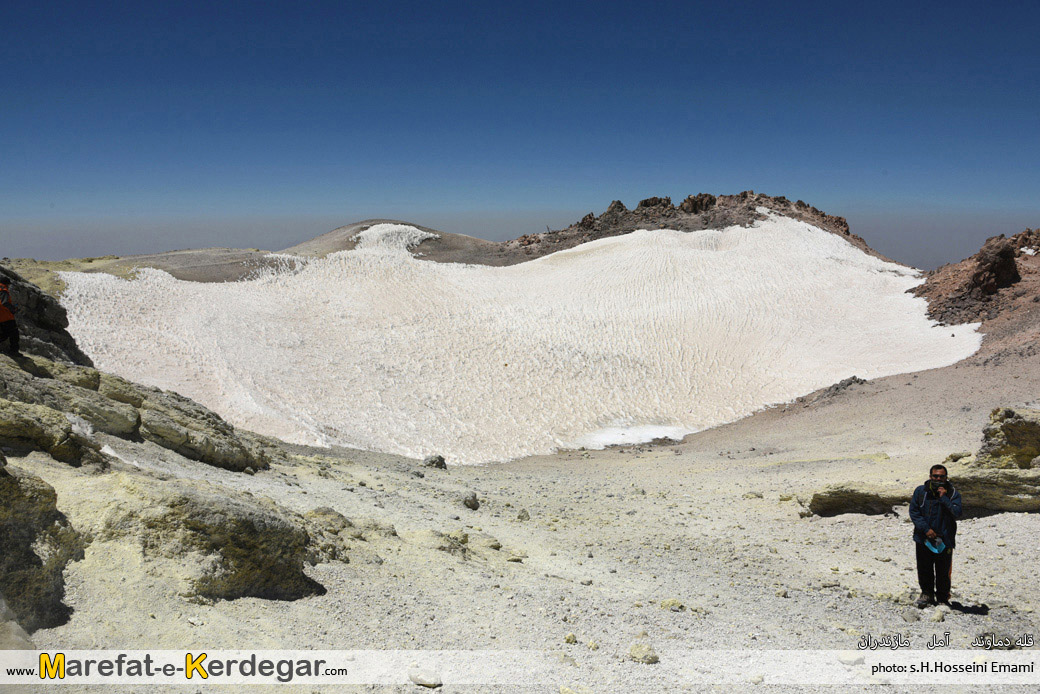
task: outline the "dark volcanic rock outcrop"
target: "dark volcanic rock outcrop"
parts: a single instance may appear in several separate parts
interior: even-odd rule
[[[639,201],[633,210],[620,201],[614,199],[602,214],[589,213],[567,228],[526,235],[510,241],[494,243],[452,234],[439,234],[438,238],[424,241],[413,250],[418,258],[440,262],[458,262],[499,266],[517,264],[598,239],[625,234],[640,229],[670,228],[682,231],[691,231],[749,225],[764,217],[757,209],[765,208],[775,213],[803,221],[841,236],[857,247],[875,256],[882,257],[867,246],[863,239],[851,233],[845,219],[827,214],[801,201],[792,202],[784,197],[774,197],[746,191],[739,194],[717,196],[705,193],[690,195],[676,206],[669,197],[652,197]]]
[[[31,354],[36,354],[54,360],[64,361],[84,365],[92,365],[91,360],[81,351],[68,331],[68,320],[66,311],[55,298],[47,294],[12,270],[0,265],[0,276],[10,285],[11,297],[18,311],[16,318],[22,339],[22,351]]]
[[[1037,293],[1040,283],[1038,272],[1040,257],[1036,254],[1040,247],[1040,229],[1028,229],[1007,239],[1002,235],[989,238],[977,253],[958,263],[948,264],[928,273],[926,282],[913,291],[928,300],[930,317],[948,324],[975,321],[990,321],[1008,313],[1023,314],[1034,308],[1027,305]],[[994,331],[991,326],[984,326],[984,332],[990,333]]]
[[[0,453],[0,592],[21,627],[29,632],[65,624],[71,611],[63,604],[64,592],[63,570],[68,563],[83,557],[83,540],[56,506],[56,494],[53,488],[34,475],[8,467],[4,458]]]
[[[635,208],[630,210],[620,201],[615,199],[599,217],[590,212],[578,222],[562,230],[529,235],[504,243],[505,248],[523,252],[511,262],[518,262],[575,246],[589,241],[623,234],[639,229],[669,228],[684,231],[715,229],[736,225],[746,226],[761,218],[758,208],[763,207],[779,214],[797,219],[842,236],[861,249],[876,255],[861,238],[852,234],[844,218],[829,215],[801,201],[793,202],[784,197],[774,197],[745,191],[739,194],[717,196],[705,193],[689,196],[675,207],[669,197],[651,197],[640,201]]]
[[[999,289],[1009,287],[1022,279],[1015,261],[1017,250],[1013,241],[1001,235],[987,240],[976,256],[976,263],[974,271],[963,289],[968,295],[978,298],[995,294]]]
[[[673,208],[670,197],[651,197],[640,201],[636,209],[637,212],[656,211],[668,214]]]
[[[680,211],[689,214],[699,214],[712,208],[717,204],[717,200],[716,196],[705,193],[694,195],[689,195],[679,206]]]

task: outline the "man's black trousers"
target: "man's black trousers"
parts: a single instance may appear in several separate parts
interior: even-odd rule
[[[20,349],[18,328],[15,320],[0,322],[0,345],[5,341],[9,341],[5,351],[9,354],[13,355],[17,355]]]
[[[941,553],[937,554],[931,551],[922,543],[915,543],[916,549],[917,570],[920,588],[923,593],[936,596],[937,600],[944,601],[949,599],[951,587],[952,561],[952,549],[948,548]]]

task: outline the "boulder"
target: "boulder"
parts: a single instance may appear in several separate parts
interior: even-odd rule
[[[642,664],[658,664],[659,658],[649,641],[641,640],[634,643],[630,646],[628,655],[629,659]]]
[[[220,486],[192,480],[161,481],[137,479],[118,472],[123,493],[106,513],[98,540],[130,539],[139,542],[146,558],[179,560],[186,569],[184,595],[205,600],[251,597],[282,600],[291,600],[325,592],[323,587],[303,573],[304,564],[311,558],[310,539],[303,518],[279,507],[269,499],[238,495]]]
[[[426,668],[420,668],[416,666],[412,666],[407,673],[410,681],[418,686],[431,689],[435,689],[441,687],[443,683],[441,677],[436,671]]]
[[[431,531],[436,541],[435,546],[437,550],[466,558],[470,557],[471,551],[469,544],[470,539],[469,534],[460,529],[446,534],[435,531]]]
[[[1004,407],[994,409],[990,416],[990,423],[983,431],[983,443],[972,465],[982,468],[1015,469],[1026,469],[1040,467],[1040,410],[1025,408],[1013,409]]]
[[[697,195],[690,195],[679,205],[679,209],[683,212],[690,214],[698,214],[706,211],[716,206],[717,202],[716,196],[706,193],[702,193]]]
[[[948,466],[951,479],[961,493],[966,512],[1040,512],[1040,410],[1028,408],[1013,408],[1002,407],[992,410],[989,424],[983,429],[983,443],[975,457],[957,455],[958,466]]]
[[[136,408],[140,408],[144,401],[145,395],[139,386],[120,377],[102,372],[99,376],[99,382],[98,389],[99,393],[114,401],[128,404]]]
[[[310,539],[310,545],[314,553],[313,560],[349,562],[347,540],[354,525],[349,519],[333,509],[328,507],[318,507],[304,514],[305,525]]]
[[[847,513],[860,513],[870,515],[878,515],[892,512],[893,506],[909,501],[912,490],[871,485],[840,484],[829,486],[820,491],[814,493],[808,503],[809,510],[814,514],[821,516],[831,516]]]
[[[393,538],[397,538],[398,534],[396,528],[391,524],[375,518],[367,517],[355,517],[352,521],[352,528],[348,531],[352,537],[370,542]]]
[[[75,431],[69,420],[63,413],[45,406],[14,401],[0,398],[0,442],[16,447],[26,447],[45,451],[57,460],[76,466],[83,464],[104,464],[105,459],[99,452],[100,446],[88,438]]]
[[[1017,248],[1012,240],[1000,235],[986,240],[976,257],[976,264],[973,272],[964,288],[965,293],[974,296],[986,296],[995,294],[999,289],[1008,287],[1021,280],[1015,259]]]
[[[326,533],[337,534],[348,528],[353,527],[353,523],[346,517],[340,513],[329,507],[318,507],[304,514],[304,518],[315,527]]]
[[[947,466],[951,481],[961,493],[964,513],[968,515],[1002,512],[1040,512],[1040,410],[1025,408],[1005,408],[993,409],[989,424],[984,430],[984,441],[977,455],[973,457],[967,452],[952,453],[943,463]],[[908,502],[912,490],[859,484],[844,484],[830,486],[813,494],[807,505],[812,514],[830,516],[846,513],[880,514],[890,512],[893,506]]]
[[[479,510],[480,505],[476,492],[466,492],[462,498],[462,502],[465,507],[471,510]]]
[[[141,419],[140,434],[144,438],[192,459],[233,471],[268,469],[271,463],[262,446],[248,444],[237,435],[233,427],[212,411],[189,399],[175,393],[137,386],[144,396],[140,409]]]
[[[955,469],[949,468],[950,477],[955,487],[960,491],[965,512],[971,516],[978,513],[1013,512],[1040,512],[1040,469],[983,469],[970,467]]]
[[[468,543],[470,546],[497,552],[502,549],[502,543],[495,537],[481,531],[475,531],[468,534]]]
[[[661,208],[668,209],[672,208],[671,198],[654,196],[640,201],[637,206],[636,210],[656,209]]]
[[[961,494],[964,511],[967,516],[1000,512],[1040,512],[1040,469],[986,469],[948,466],[951,481]],[[844,484],[831,486],[813,494],[808,506],[810,513],[822,516],[832,516],[844,513],[859,513],[874,515],[891,512],[894,506],[908,503],[913,489],[882,488],[877,486]]]
[[[0,592],[7,603],[2,611],[6,614],[8,607],[22,629],[30,633],[37,629],[55,627],[65,623],[71,611],[63,602],[64,594],[63,572],[68,562],[82,558],[84,544],[80,535],[57,508],[55,490],[38,477],[9,466],[0,467],[0,548]],[[18,632],[9,626],[4,631],[9,635],[19,636]],[[10,621],[6,616],[0,623]]]
[[[426,457],[423,461],[423,466],[425,467],[444,470],[447,469],[446,462],[443,456],[439,455],[432,455]]]

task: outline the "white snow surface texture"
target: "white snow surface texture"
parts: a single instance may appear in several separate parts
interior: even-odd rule
[[[786,217],[772,216],[752,227],[692,232],[645,230],[592,242],[512,267],[443,264],[415,259],[406,251],[426,234],[402,225],[376,225],[362,234],[357,248],[239,283],[192,283],[149,268],[130,281],[103,274],[63,273],[71,333],[99,368],[136,381],[180,392],[217,411],[234,425],[312,446],[335,444],[420,457],[437,452],[459,465],[493,462],[570,447],[666,435],[679,436],[730,421],[852,376],[870,378],[949,365],[974,353],[982,342],[976,324],[941,327],[926,318],[926,302],[905,292],[922,281],[918,272],[865,254],[840,237]]]

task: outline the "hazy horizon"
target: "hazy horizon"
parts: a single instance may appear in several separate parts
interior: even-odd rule
[[[464,212],[399,209],[384,213],[374,210],[351,215],[303,215],[296,217],[246,217],[223,219],[148,220],[135,218],[78,222],[37,220],[4,224],[0,257],[58,260],[107,255],[138,255],[204,247],[253,248],[277,251],[319,236],[338,227],[368,219],[395,219],[450,233],[458,233],[494,241],[510,240],[525,234],[565,228],[589,212],[601,214],[609,201],[596,208],[554,209]],[[986,238],[1000,234],[1011,235],[1040,225],[1040,215],[1027,212],[970,210],[946,213],[921,209],[915,212],[875,211],[860,205],[846,215],[835,209],[820,208],[830,214],[847,217],[852,233],[862,236],[871,247],[895,261],[924,270],[966,258],[978,250]],[[622,200],[630,209],[638,203],[637,199]]]
[[[804,201],[848,220],[853,230],[884,255],[924,269],[974,253],[987,236],[1040,226],[1040,41],[1040,5],[1013,2],[998,11],[976,3],[948,2],[938,11],[885,0],[868,5],[748,2],[713,5],[677,2],[602,2],[594,9],[565,3],[481,4],[401,2],[387,5],[273,2],[241,5],[140,3],[130,13],[122,3],[8,3],[0,26],[0,89],[6,98],[0,121],[0,256],[49,258],[140,253],[199,246],[284,248],[365,217],[391,218],[496,240],[567,225],[619,198],[630,207],[653,195],[732,194],[747,189]]]

